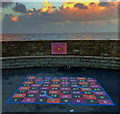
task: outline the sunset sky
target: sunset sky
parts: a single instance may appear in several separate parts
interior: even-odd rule
[[[16,1],[2,3],[2,27],[3,33],[86,33],[90,32],[94,33],[99,32],[118,32],[118,2],[102,2],[98,0],[94,0],[86,2],[80,2],[84,0],[76,0],[77,2],[68,1],[58,2],[53,2],[45,0],[44,2],[14,2]]]

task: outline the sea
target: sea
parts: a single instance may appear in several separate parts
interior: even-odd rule
[[[118,40],[118,34],[117,32],[115,33],[41,33],[37,34],[33,33],[34,34],[2,34],[2,39],[0,40],[5,41],[34,41],[49,40]]]

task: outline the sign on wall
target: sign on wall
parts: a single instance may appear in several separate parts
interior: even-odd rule
[[[51,43],[51,54],[67,54],[67,43]]]

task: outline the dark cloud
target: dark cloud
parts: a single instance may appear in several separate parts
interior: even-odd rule
[[[12,2],[2,2],[2,7],[5,8],[12,5],[14,3]]]
[[[14,16],[11,14],[5,14],[3,22],[5,23],[8,22],[6,23],[11,23],[12,22],[11,18]]]
[[[24,26],[37,25],[41,24],[54,23],[60,22],[71,21],[87,21],[102,20],[112,18],[116,18],[117,16],[117,8],[112,10],[112,13],[111,10],[107,10],[106,12],[96,12],[96,11],[92,9],[92,11],[86,10],[85,14],[82,10],[78,9],[78,11],[71,10],[66,8],[66,9],[61,8],[63,9],[56,10],[53,12],[49,14],[50,13],[44,12],[40,12],[40,10],[36,10],[34,7],[32,12],[30,11],[26,11],[28,12],[23,15],[20,15],[18,18],[18,19],[17,23]],[[10,15],[5,15],[4,19],[3,20],[3,24],[5,19],[8,19],[7,20],[11,19]],[[5,22],[7,26],[7,23],[9,23],[9,20],[8,22],[6,20]],[[32,14],[30,15],[27,13],[31,12]],[[79,3],[79,7],[83,8],[83,6],[81,7]]]
[[[94,10],[91,11],[93,12],[89,12],[87,9],[85,14],[82,10],[78,9],[78,11],[70,10],[71,11],[70,14],[68,9],[56,10],[55,11],[55,12],[48,14],[50,13],[44,12],[40,12],[40,10],[37,10],[33,8],[33,11],[31,15],[30,15],[26,13],[24,15],[20,15],[18,18],[18,22],[17,20],[16,24],[24,27],[25,26],[29,27],[32,26],[36,26],[44,24],[46,25],[52,23],[63,23],[67,21],[89,21],[102,20],[111,18],[115,18],[116,16],[116,10],[112,12],[110,11],[112,10],[107,10],[107,12],[97,12]],[[7,25],[12,22],[13,23],[15,22],[11,21],[12,14],[10,15],[8,15],[6,14],[3,20],[3,22],[6,26]],[[40,15],[38,14],[39,12],[40,14]],[[30,12],[29,10],[28,13]]]
[[[93,2],[90,3],[91,6],[96,4]]]
[[[87,9],[89,8],[82,3],[78,3],[74,5],[76,6],[74,7],[78,7],[80,9]]]
[[[19,23],[23,24],[27,26],[30,26],[32,24],[37,25],[41,24],[45,24],[57,22],[62,22],[68,20],[63,16],[62,15],[60,12],[56,12],[49,14],[46,12],[40,12],[40,14],[39,16],[38,13],[40,11],[36,11],[36,9],[32,15],[28,15],[27,13],[27,15],[23,15],[19,16],[18,20],[19,18]]]
[[[13,9],[15,12],[26,13],[27,11],[27,10],[25,6],[25,5],[17,3],[16,4]]]
[[[115,5],[108,2],[101,2],[97,5],[103,7],[108,7],[113,6]]]

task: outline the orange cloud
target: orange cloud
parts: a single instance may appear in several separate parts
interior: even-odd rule
[[[15,22],[18,21],[18,18],[14,16],[14,18],[13,16],[11,20]]]
[[[99,20],[103,19],[103,20],[107,18],[116,18],[118,15],[118,3],[114,3],[104,4],[106,5],[98,3],[96,5],[95,2],[93,6],[93,4],[91,5],[90,3],[86,5],[82,3],[77,3],[77,4],[73,6],[75,7],[71,6],[74,8],[68,7],[65,8],[64,5],[62,6],[60,11],[64,17],[66,17],[68,19],[79,21],[79,20],[81,21],[90,20],[88,21],[93,20]]]
[[[95,20],[102,20],[116,18],[118,17],[118,3],[114,2],[99,2],[99,0],[95,0],[94,2],[91,2],[88,0],[88,2],[81,2],[84,0],[77,0],[77,2],[64,2],[62,6],[58,9],[53,10],[54,8],[52,4],[47,1],[49,0],[44,0],[46,1],[42,3],[44,4],[43,8],[35,9],[36,8],[30,9],[23,15],[19,16],[19,22],[24,22],[26,19],[28,23],[31,20],[33,20],[39,23],[43,23],[42,24],[47,22],[50,23],[59,23],[69,21],[89,21],[90,23]],[[18,21],[18,18],[13,16],[12,21]],[[31,19],[29,21],[28,19],[28,14]]]

